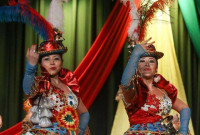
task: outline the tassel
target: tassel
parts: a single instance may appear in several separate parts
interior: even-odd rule
[[[50,110],[46,108],[42,108],[39,116],[41,118],[45,117],[49,118],[53,117],[53,116]]]
[[[49,119],[49,118],[44,117],[46,118],[41,118],[39,124],[39,126],[44,128],[52,126],[52,124],[50,120]]]
[[[35,124],[38,124],[40,122],[39,115],[37,112],[35,112],[31,115],[30,120],[31,122]]]
[[[35,113],[33,112],[38,112],[38,106],[34,105],[34,106],[30,108],[30,112]]]

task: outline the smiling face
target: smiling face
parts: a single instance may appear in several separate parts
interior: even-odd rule
[[[153,57],[143,57],[141,58],[140,59],[138,65],[138,70],[142,78],[150,79],[154,77],[154,76],[157,71],[157,60]]]
[[[61,55],[57,54],[54,54],[50,55],[42,57],[41,62],[41,66],[45,68],[48,73],[52,76],[58,75],[58,74],[60,71],[62,67],[63,62],[62,61]]]

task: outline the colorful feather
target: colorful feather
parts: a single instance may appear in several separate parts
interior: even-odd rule
[[[8,3],[9,6],[14,6],[18,3],[14,0],[9,0]]]
[[[171,1],[173,0],[159,0],[157,1],[152,4],[150,3],[152,5],[148,6],[150,5],[143,5],[147,7],[149,6],[149,7],[147,10],[141,10],[141,20],[140,18],[141,22],[141,27],[139,33],[139,40],[142,41],[145,39],[146,34],[146,30],[148,25],[155,16],[157,11],[160,10],[163,12],[164,12],[165,7],[173,2]]]
[[[52,0],[49,8],[48,16],[48,20],[52,25],[55,29],[56,28],[62,32],[64,32],[63,18],[64,18],[63,12],[62,5],[64,1],[66,2],[69,0]]]
[[[125,6],[126,4],[126,3],[130,0],[120,0]]]
[[[164,12],[165,7],[170,4],[171,4],[173,0],[158,0],[155,2],[151,2],[154,0],[143,0],[143,2],[140,6],[138,10],[137,11],[135,5],[134,0],[121,0],[125,6],[128,1],[130,2],[130,9],[131,7],[130,13],[132,20],[132,21],[129,28],[128,33],[129,38],[135,40],[143,41],[145,39],[146,33],[146,29],[149,23],[151,22],[152,18],[154,18],[155,14],[158,10],[160,10]]]
[[[12,6],[1,6],[0,9],[0,22],[16,22],[29,23],[32,27],[33,25],[34,30],[45,40],[53,40],[54,35],[54,31],[50,23],[43,18],[39,13],[32,8],[26,3],[20,4],[18,3],[15,5],[12,4],[16,4],[12,1],[12,2],[8,4],[14,5]],[[21,0],[21,2],[27,2],[22,0]]]
[[[132,1],[134,0],[130,1],[130,9],[131,7],[130,13],[132,21],[128,30],[128,36],[132,39],[138,40],[139,36],[138,38],[138,31],[137,30],[139,25],[140,19],[139,21],[140,18],[136,8],[135,5],[134,1]]]
[[[18,3],[21,4],[29,4],[30,3],[29,0],[18,0]]]

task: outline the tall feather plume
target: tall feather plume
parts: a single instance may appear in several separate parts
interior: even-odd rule
[[[139,34],[140,36],[139,35],[139,40],[142,41],[145,39],[146,34],[146,30],[148,25],[155,16],[157,11],[160,10],[163,12],[164,12],[166,6],[167,6],[173,2],[173,0],[159,0],[150,5],[148,9],[147,10],[143,10],[141,14],[145,14],[146,15],[142,18],[144,18],[142,22]]]
[[[16,22],[29,23],[40,36],[45,40],[53,40],[54,35],[54,31],[50,23],[43,18],[40,14],[28,5],[25,1],[21,0],[20,3],[15,3],[14,0],[12,0],[12,2],[8,4],[12,6],[1,6],[0,9],[0,22]],[[22,3],[24,4],[21,4]]]
[[[128,32],[128,37],[131,39],[138,40],[139,38],[138,32],[139,30],[140,16],[138,12],[137,11],[135,4],[135,0],[121,0],[121,2],[125,5],[126,5],[128,1],[130,6],[130,11],[129,13],[131,17],[131,21],[132,20],[129,27]]]
[[[130,0],[120,0],[125,6],[126,4],[126,3]]]
[[[129,1],[130,5],[130,13],[132,21],[128,30],[128,35],[130,39],[135,40],[143,41],[145,39],[146,33],[146,29],[149,23],[154,18],[155,14],[158,10],[162,10],[160,11],[164,12],[165,7],[173,2],[173,0],[158,0],[154,2],[151,0],[143,0],[143,2],[140,6],[138,10],[136,9],[134,0],[121,0],[121,3],[122,1],[125,6],[128,1]]]
[[[58,29],[62,32],[64,32],[63,19],[64,18],[62,5],[64,1],[65,2],[68,2],[68,0],[52,0],[49,8],[48,16],[48,20],[52,25],[53,27]]]
[[[130,3],[130,9],[131,7],[130,13],[132,21],[128,30],[128,36],[132,39],[138,40],[139,36],[138,38],[138,28],[140,20],[140,17],[135,6],[134,0],[131,0]]]

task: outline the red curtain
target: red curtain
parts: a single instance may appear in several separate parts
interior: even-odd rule
[[[117,59],[122,48],[127,37],[127,32],[129,24],[129,12],[128,8],[124,6],[118,1],[114,7],[109,17],[103,27],[88,53],[74,72],[78,79],[81,87],[80,94],[83,101],[88,109],[98,94],[103,85],[112,69]]]
[[[80,64],[74,72],[74,73],[78,79],[81,87],[80,92],[81,97],[83,101],[87,108],[89,108],[101,89],[116,61],[127,37],[127,32],[129,24],[130,19],[129,14],[129,6],[126,7],[121,4],[118,0],[115,5],[112,11],[98,36],[93,44],[91,48],[84,58]],[[22,129],[21,128],[22,122],[19,122],[19,123],[12,127],[0,133],[0,135],[10,135],[19,134]]]
[[[127,6],[123,6],[118,0],[115,5],[109,17],[104,25],[102,29],[92,46],[87,54],[80,64],[74,72],[78,79],[81,87],[80,94],[83,101],[87,108],[89,108],[98,94],[103,85],[112,69],[122,48],[127,37],[127,33],[129,24],[130,24],[131,18],[129,15],[129,11],[130,11],[128,3],[127,2]],[[141,0],[136,0],[135,2],[136,8],[138,8],[140,4]]]

